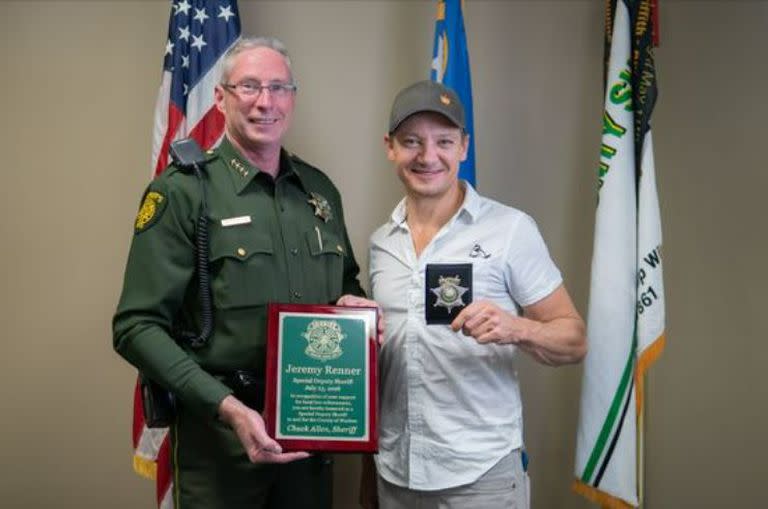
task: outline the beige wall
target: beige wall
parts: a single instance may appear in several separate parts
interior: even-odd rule
[[[111,351],[110,320],[117,299],[137,202],[149,176],[150,129],[168,16],[166,1],[0,1],[0,76],[2,224],[0,315],[5,330],[0,341],[0,504],[4,507],[152,508],[152,486],[130,471],[130,399],[135,372]],[[768,359],[763,314],[768,245],[760,217],[768,176],[762,155],[767,140],[768,2],[663,1],[661,10],[662,46],[656,51],[661,94],[654,120],[657,168],[664,222],[669,347],[650,377],[646,488],[648,508],[759,506],[765,469],[766,381],[760,370]],[[479,191],[529,212],[536,218],[580,310],[586,312],[601,111],[602,1],[468,1],[466,17],[474,81]],[[431,50],[433,3],[410,1],[240,1],[244,31],[280,36],[292,50],[301,90],[290,148],[329,172],[343,192],[354,246],[365,267],[367,236],[393,206],[401,192],[380,147],[390,99],[401,85],[426,77]],[[570,491],[581,367],[545,368],[525,359],[521,363],[526,414],[526,438],[533,457],[534,508],[584,508],[589,506]],[[337,508],[352,507],[356,492],[356,460],[340,457],[337,479]]]

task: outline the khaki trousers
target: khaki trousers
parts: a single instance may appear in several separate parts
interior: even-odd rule
[[[378,476],[378,487],[379,509],[529,509],[529,485],[527,473],[523,469],[520,449],[511,452],[473,483],[437,491],[427,491],[413,490],[392,484]]]

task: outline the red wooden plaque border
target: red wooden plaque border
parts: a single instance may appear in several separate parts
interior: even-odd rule
[[[266,379],[264,417],[268,434],[272,437],[287,451],[359,452],[374,453],[378,451],[378,401],[377,326],[377,309],[372,307],[346,307],[325,305],[286,304],[270,303],[268,307],[268,330],[266,360]],[[280,317],[281,313],[305,313],[335,315],[372,315],[371,327],[369,328],[368,389],[368,438],[359,440],[355,439],[336,440],[332,439],[294,439],[276,438],[276,427],[278,360],[278,349]]]

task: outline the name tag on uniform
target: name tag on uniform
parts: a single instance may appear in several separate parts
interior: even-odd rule
[[[426,268],[425,287],[425,318],[427,324],[450,324],[464,307],[472,302],[472,264],[467,262],[462,264],[428,264]]]
[[[251,216],[247,215],[245,216],[241,216],[229,218],[222,219],[220,224],[224,227],[227,227],[246,224],[251,224]]]

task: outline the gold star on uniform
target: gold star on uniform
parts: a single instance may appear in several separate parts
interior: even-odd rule
[[[314,192],[310,192],[311,197],[308,201],[309,204],[314,206],[314,215],[321,218],[324,222],[328,222],[333,216],[331,208],[326,198],[319,194]]]

